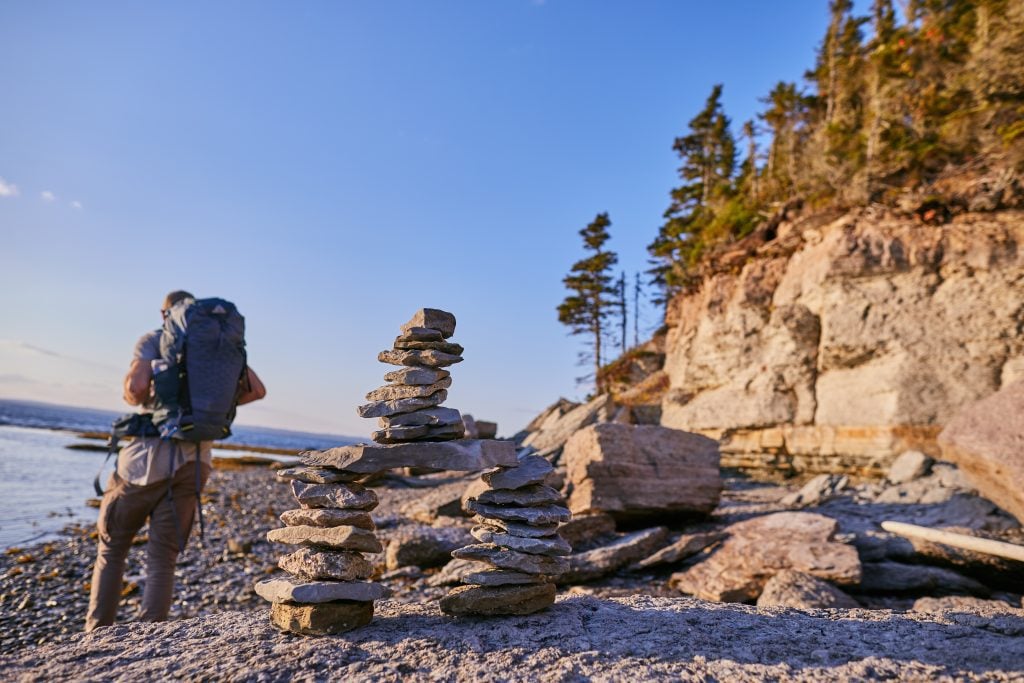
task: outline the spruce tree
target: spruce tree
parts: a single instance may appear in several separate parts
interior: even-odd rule
[[[720,102],[722,87],[715,86],[703,110],[689,122],[689,134],[676,138],[673,147],[682,162],[678,170],[682,184],[671,191],[671,202],[656,238],[648,247],[656,304],[665,304],[676,291],[696,283],[694,270],[708,246],[745,235],[765,216],[798,199],[808,208],[843,207],[913,196],[907,190],[957,201],[963,187],[1011,187],[1024,172],[1024,0],[871,0],[869,17],[854,16],[852,0],[828,0],[830,20],[813,68],[805,75],[811,87],[806,94],[797,84],[779,82],[762,101],[767,105],[759,117],[770,137],[760,156],[753,122],[743,125],[746,157],[734,177],[735,144]],[[870,22],[872,35],[866,39],[862,28]],[[894,5],[904,10],[899,19]],[[990,196],[1003,196],[1001,188]]]
[[[864,168],[864,144],[862,132],[863,127],[865,78],[862,26],[867,20],[852,15],[853,3],[849,0],[830,0],[830,23],[819,52],[816,67],[806,75],[816,87],[817,95],[813,102],[816,118],[810,146],[805,157],[814,165],[806,184],[815,185],[824,183],[826,195],[848,203],[864,199],[859,194],[865,184],[855,180]]]
[[[732,180],[735,169],[735,141],[729,129],[730,122],[721,105],[722,84],[714,86],[701,112],[689,122],[689,134],[675,139],[673,148],[682,162],[677,172],[684,183],[670,192],[671,203],[664,213],[665,222],[660,229],[658,237],[647,247],[654,261],[651,283],[659,288],[661,295],[656,302],[664,303],[687,282],[687,269],[695,263],[705,245],[701,232],[712,223],[715,208],[733,192]]]
[[[742,137],[747,142],[746,155],[740,167],[739,175],[736,182],[738,190],[746,195],[747,199],[756,206],[759,198],[758,172],[757,161],[758,151],[756,138],[758,132],[754,120],[748,120],[742,125]]]
[[[785,202],[797,193],[802,183],[799,170],[803,144],[807,134],[808,112],[810,101],[793,83],[779,82],[762,102],[769,106],[759,117],[768,125],[772,138],[764,171],[767,199],[771,201]]]
[[[591,255],[575,263],[563,282],[571,293],[557,308],[559,322],[569,326],[573,335],[582,334],[591,336],[593,364],[596,393],[601,394],[603,389],[600,370],[603,364],[602,343],[606,328],[605,322],[617,306],[616,288],[612,283],[611,269],[618,262],[615,252],[605,250],[604,246],[610,236],[608,232],[611,222],[607,213],[599,213],[594,221],[578,232],[583,239],[584,247]]]

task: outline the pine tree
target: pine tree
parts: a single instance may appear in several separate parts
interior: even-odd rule
[[[816,67],[806,75],[816,87],[817,96],[814,101],[815,125],[806,156],[812,163],[810,176],[804,184],[811,185],[824,184],[824,194],[849,203],[863,199],[858,193],[864,186],[864,182],[856,183],[854,178],[862,173],[864,165],[864,141],[861,134],[863,127],[865,76],[862,26],[867,19],[853,16],[851,0],[830,0],[830,23],[819,52]]]
[[[1024,173],[1024,0],[898,0],[905,16],[898,19],[894,0],[871,0],[869,17],[854,16],[852,0],[828,0],[830,20],[813,68],[806,75],[810,87],[806,93],[794,83],[779,82],[762,101],[767,105],[759,117],[770,137],[761,157],[754,122],[744,124],[745,159],[734,176],[735,144],[720,102],[722,86],[715,85],[703,110],[689,122],[689,134],[676,138],[673,147],[682,162],[678,170],[682,183],[671,191],[671,202],[657,236],[648,247],[655,304],[666,304],[675,292],[696,283],[696,267],[708,246],[747,234],[762,216],[798,199],[808,208],[852,206],[910,196],[907,191],[959,201],[965,186],[1011,188]],[[863,27],[870,22],[872,35],[865,40]],[[1016,200],[996,200],[1013,207]],[[1004,196],[1005,188],[989,196]]]
[[[607,213],[599,213],[589,225],[579,231],[584,243],[584,249],[593,254],[574,264],[563,282],[571,293],[557,308],[559,322],[571,327],[571,334],[586,334],[591,336],[596,390],[598,394],[603,392],[600,370],[603,364],[602,343],[605,332],[605,321],[613,313],[616,306],[616,289],[612,284],[611,268],[617,263],[617,255],[613,252],[604,250],[604,246],[610,236],[608,232],[611,222]]]
[[[764,173],[766,200],[783,202],[798,194],[801,184],[798,170],[802,150],[807,133],[808,111],[812,100],[798,90],[796,84],[779,81],[766,98],[761,99],[768,107],[759,117],[766,123],[772,136]]]
[[[729,130],[730,123],[721,106],[722,84],[714,86],[701,112],[689,122],[690,134],[675,139],[673,147],[683,163],[677,171],[684,183],[670,192],[671,202],[664,214],[666,221],[662,226],[656,239],[647,247],[656,266],[649,272],[653,275],[651,283],[658,287],[660,295],[655,302],[664,303],[687,282],[687,268],[695,263],[705,245],[701,232],[712,223],[715,207],[723,202],[733,191],[732,179],[735,169],[735,142]]]
[[[885,178],[892,172],[890,156],[881,145],[881,133],[893,124],[893,91],[898,75],[894,68],[898,60],[900,40],[892,0],[874,0],[872,21],[874,34],[867,47],[869,61],[866,78],[865,153],[863,181],[863,196],[869,201],[874,201],[884,188]]]
[[[736,182],[738,190],[746,195],[746,196],[755,206],[759,199],[759,184],[757,160],[758,152],[756,137],[758,133],[754,120],[748,120],[742,126],[742,137],[747,142],[746,155],[740,167],[739,175]]]

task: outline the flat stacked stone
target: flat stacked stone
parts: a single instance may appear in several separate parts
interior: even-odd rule
[[[454,589],[439,602],[443,612],[454,615],[519,615],[537,612],[553,604],[555,597],[555,578],[570,568],[566,556],[571,553],[571,547],[560,535],[558,526],[571,518],[559,492],[543,483],[553,468],[545,458],[528,454],[511,466],[498,466],[483,472],[482,477],[487,489],[466,499],[465,508],[474,513],[477,524],[470,533],[480,542],[454,551],[452,557],[482,563],[481,570],[467,573],[462,579],[464,585]]]
[[[256,593],[272,603],[271,622],[280,629],[304,635],[322,635],[343,632],[369,623],[372,618],[374,601],[387,596],[390,591],[382,585],[368,580],[374,572],[373,566],[362,554],[383,552],[383,547],[374,533],[375,526],[369,513],[378,505],[377,494],[354,481],[363,474],[341,468],[317,465],[305,465],[278,471],[278,479],[289,484],[300,508],[282,512],[281,519],[286,526],[267,532],[268,541],[293,546],[293,552],[280,558],[278,564],[291,577],[265,579],[255,585]]]
[[[391,349],[378,354],[378,361],[400,367],[384,376],[386,384],[366,394],[367,404],[358,407],[359,416],[370,418],[377,417],[379,429],[372,434],[372,440],[383,445],[425,441],[432,442],[460,439],[466,434],[459,410],[441,407],[452,381],[447,367],[462,361],[463,346],[447,340],[454,334],[456,323],[453,313],[426,308],[420,310],[403,326]]]

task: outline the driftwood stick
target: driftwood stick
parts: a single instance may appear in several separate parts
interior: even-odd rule
[[[901,536],[921,539],[963,549],[1014,560],[1024,562],[1024,546],[957,533],[904,523],[891,521],[884,521],[880,524],[884,530]]]

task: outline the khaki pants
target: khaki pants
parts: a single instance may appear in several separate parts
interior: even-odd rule
[[[85,631],[114,623],[121,596],[123,576],[127,554],[138,531],[149,518],[145,585],[139,619],[143,621],[162,621],[166,619],[172,602],[176,559],[190,533],[196,506],[196,463],[188,462],[179,468],[172,479],[141,486],[130,484],[115,473],[111,475],[99,512],[97,560],[94,569]],[[204,486],[211,470],[208,464],[202,463],[200,467],[200,483]]]

